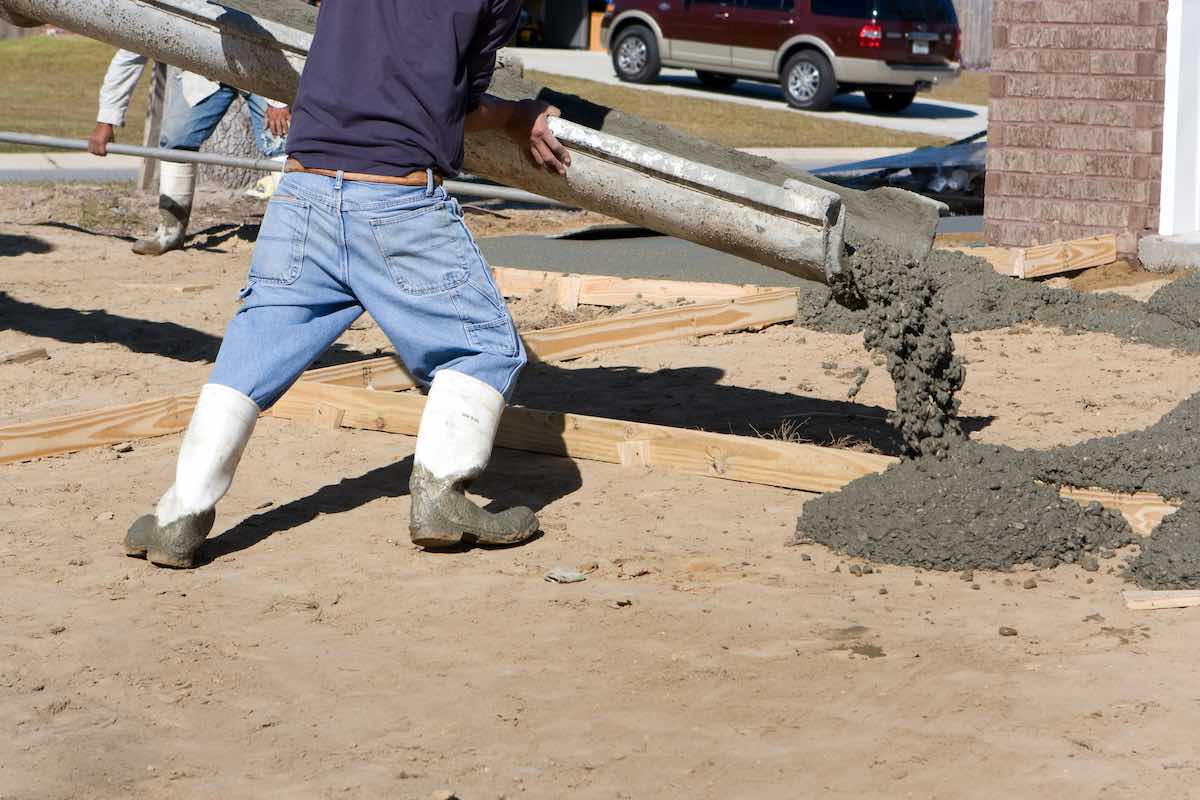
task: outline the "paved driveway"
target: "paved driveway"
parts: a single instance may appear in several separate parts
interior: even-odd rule
[[[793,112],[898,130],[962,139],[987,128],[987,107],[918,98],[909,109],[897,114],[883,114],[870,110],[861,93],[837,97],[833,112]],[[702,86],[692,70],[664,68],[657,84],[622,84],[626,87],[785,110],[789,110],[777,85],[741,80],[727,91],[712,90]],[[512,48],[511,52],[521,57],[527,69],[614,84],[621,83],[616,77],[607,54],[599,52],[529,48]]]

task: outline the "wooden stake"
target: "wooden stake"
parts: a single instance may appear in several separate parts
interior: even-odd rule
[[[12,352],[5,354],[0,354],[0,364],[5,364],[26,363],[34,361],[49,359],[50,356],[45,348],[38,347]]]
[[[1123,592],[1126,608],[1132,610],[1154,610],[1200,606],[1200,590],[1164,590],[1160,591],[1140,590],[1127,590]]]
[[[155,61],[151,71],[147,110],[144,127],[143,146],[158,148],[161,130],[161,125],[165,108],[165,98],[168,74],[168,64]],[[157,190],[158,160],[149,158],[143,159],[139,174],[138,184],[141,191]]]

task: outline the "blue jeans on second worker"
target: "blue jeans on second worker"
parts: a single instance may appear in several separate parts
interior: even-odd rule
[[[268,205],[253,256],[240,310],[229,324],[210,381],[242,391],[264,409],[272,405],[366,308],[391,341],[404,364],[417,380],[427,385],[439,369],[452,369],[482,380],[509,398],[526,360],[525,350],[489,268],[465,225],[459,204],[431,181],[424,188],[350,181],[306,173],[286,173]]]
[[[217,91],[194,106],[189,106],[184,96],[178,70],[170,83],[163,119],[159,147],[197,151],[212,134],[239,94],[244,98],[250,113],[251,125],[256,145],[264,158],[272,158],[284,154],[286,138],[276,137],[266,128],[265,115],[268,104],[265,98],[222,84]]]

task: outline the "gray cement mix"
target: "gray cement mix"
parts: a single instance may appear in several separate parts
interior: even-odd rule
[[[1073,563],[1086,553],[1115,548],[1129,541],[1131,533],[1123,518],[1094,504],[1086,508],[1059,496],[1055,487],[1034,482],[1036,456],[1002,447],[962,442],[942,458],[927,457],[903,461],[882,473],[855,480],[841,491],[827,493],[806,503],[797,525],[797,539],[816,541],[838,551],[876,561],[943,570],[982,568],[1003,569],[1022,562]]]
[[[1088,295],[1068,289],[1056,289],[1034,281],[1022,281],[996,273],[984,260],[957,252],[935,250],[922,264],[936,291],[948,323],[955,333],[1000,328],[1031,321],[1069,330],[1108,333],[1127,340],[1190,352],[1200,352],[1200,329],[1194,324],[1180,324],[1190,303],[1193,316],[1200,300],[1200,283],[1184,278],[1163,288],[1147,303],[1112,294]],[[863,330],[867,315],[862,311],[849,310],[832,302],[829,288],[810,284],[800,286],[797,325],[827,332],[854,333]],[[1170,306],[1180,310],[1172,316],[1159,312],[1169,301],[1157,299],[1169,289]],[[1172,288],[1187,280],[1186,286]]]
[[[1131,540],[1129,528],[1119,515],[1058,498],[1057,486],[1094,487],[1128,493],[1150,491],[1183,504],[1146,539],[1137,540],[1141,550],[1129,563],[1128,576],[1145,588],[1200,588],[1200,451],[1194,442],[1200,433],[1200,397],[1197,393],[1146,429],[1046,451],[1020,451],[968,442],[952,447],[944,459],[924,457],[903,462],[882,473],[854,481],[838,493],[829,493],[806,504],[797,527],[798,536],[821,542],[836,550],[876,560],[938,569],[1001,568],[1024,562],[1075,562],[1085,553],[1114,548]]]
[[[898,255],[881,243],[869,243],[849,256],[851,272],[855,277],[856,290],[867,303],[862,311],[864,343],[867,348],[886,357],[886,365],[895,387],[896,411],[889,415],[889,421],[898,429],[909,455],[942,456],[964,437],[954,416],[958,405],[955,394],[962,386],[964,375],[961,363],[955,358],[952,338],[929,276],[920,264]]]

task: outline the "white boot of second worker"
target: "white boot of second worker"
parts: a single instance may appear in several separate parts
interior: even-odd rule
[[[260,410],[252,399],[229,387],[218,384],[207,384],[202,389],[182,444],[176,468],[175,482],[161,498],[154,513],[139,518],[130,529],[125,540],[127,554],[146,557],[154,563],[166,566],[193,567],[196,554],[214,524],[216,504],[228,491],[246,444],[252,434]]]
[[[537,532],[538,522],[530,508],[518,507],[494,514],[483,510],[465,496],[463,487],[480,474],[487,465],[505,403],[504,397],[491,386],[468,375],[450,369],[437,372],[432,383],[420,423],[410,484],[411,504],[410,532],[413,543],[426,548],[451,547],[463,542],[500,545],[519,543]]]
[[[197,164],[163,161],[159,163],[160,175],[160,194],[159,201],[160,223],[154,234],[147,238],[139,240],[133,245],[133,252],[140,255],[160,255],[168,251],[181,248],[184,242],[192,208],[197,177]]]

